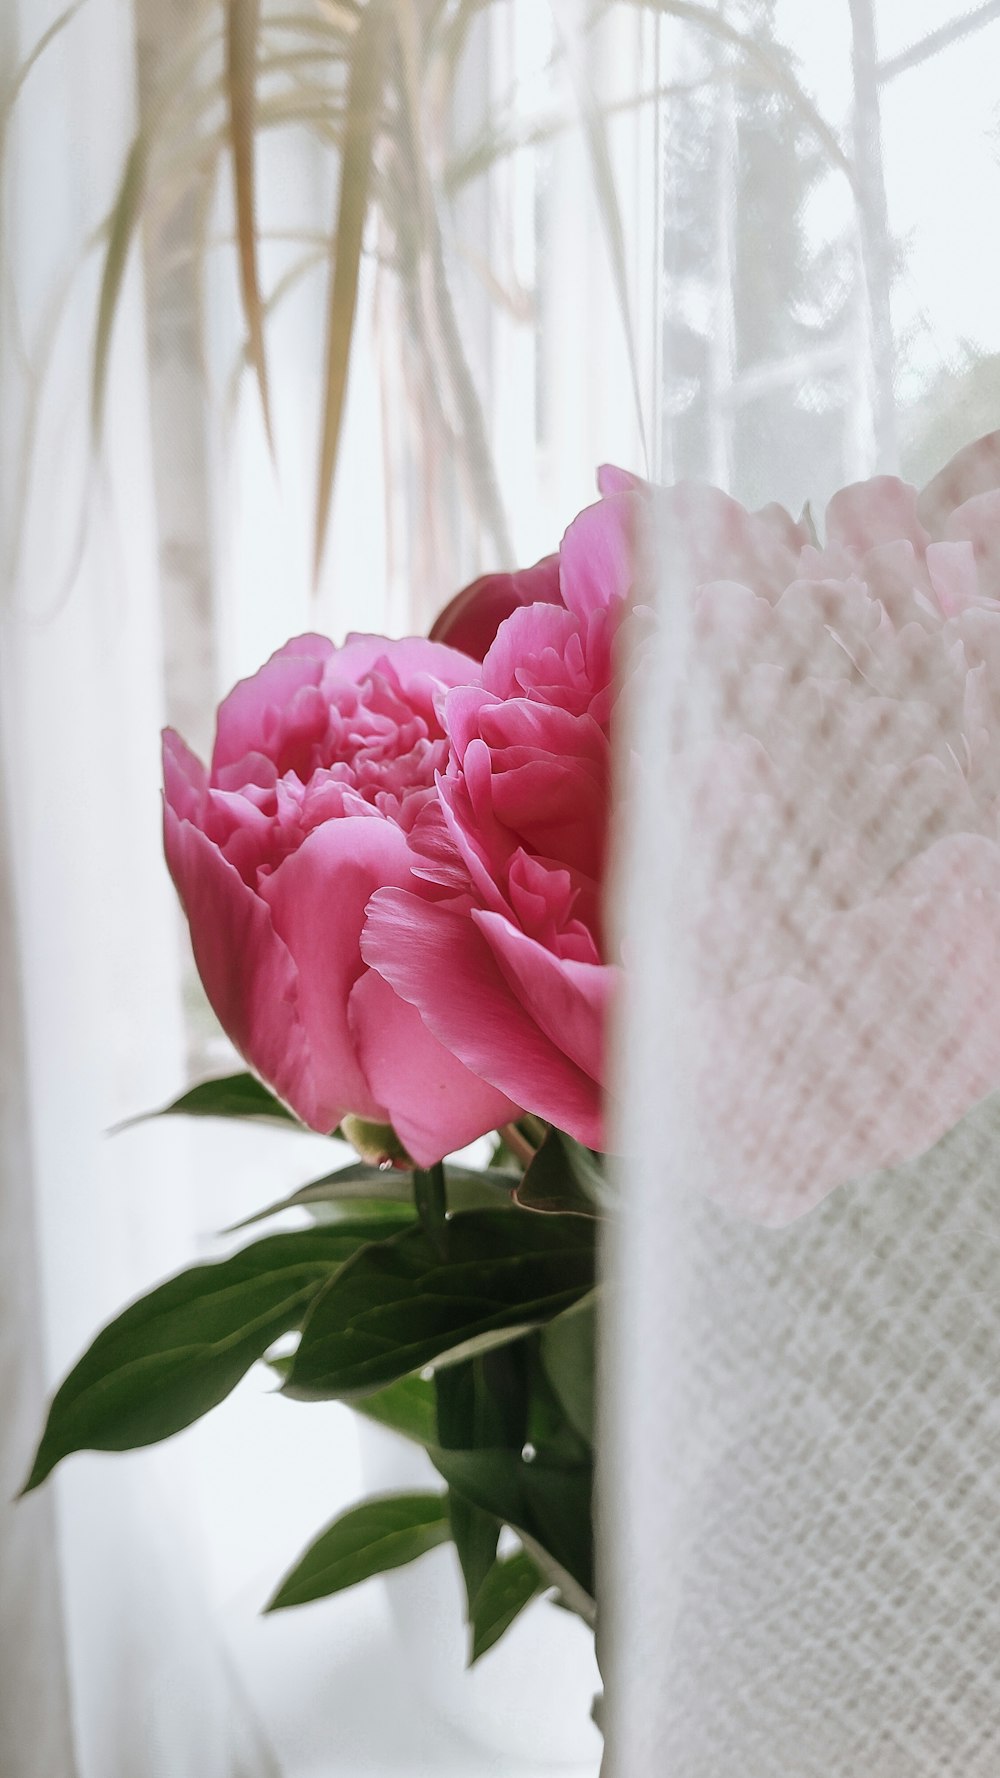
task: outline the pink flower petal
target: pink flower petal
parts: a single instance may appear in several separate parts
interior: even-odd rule
[[[560,584],[564,605],[578,617],[585,619],[593,612],[606,609],[616,600],[630,600],[635,583],[637,559],[636,542],[638,526],[646,504],[642,496],[634,493],[617,493],[610,495],[584,510],[567,529],[560,548]]]
[[[605,497],[621,493],[633,492],[644,493],[650,492],[650,484],[637,474],[611,464],[604,464],[598,467],[596,479],[599,491]]]
[[[482,687],[498,699],[522,695],[523,685],[519,676],[526,662],[537,660],[549,649],[561,656],[573,638],[579,634],[579,623],[576,617],[562,607],[535,605],[518,609],[502,623],[482,665]]]
[[[375,817],[346,816],[318,827],[260,884],[260,895],[270,908],[275,929],[291,953],[300,974],[299,1003],[317,1078],[337,1083],[339,1097],[334,1123],[345,1113],[384,1120],[385,1106],[372,1089],[357,1058],[348,1020],[348,998],[361,970],[359,943],[366,903],[380,885],[406,883],[409,878],[409,856],[404,833],[392,823]]]
[[[558,555],[552,554],[543,558],[532,567],[518,572],[483,575],[460,591],[439,615],[431,629],[431,639],[461,650],[478,660],[482,660],[488,651],[502,622],[519,607],[538,602],[560,604]]]
[[[521,1115],[518,1106],[466,1067],[433,1036],[414,1007],[399,997],[380,974],[368,968],[353,986],[348,1005],[349,1023],[360,1061],[374,1095],[386,1105],[391,1124],[412,1158],[422,1167],[429,1166],[487,1132]]]
[[[341,1113],[318,1098],[299,1012],[299,979],[294,960],[274,929],[269,909],[231,866],[207,837],[187,820],[180,820],[168,803],[164,817],[164,842],[168,865],[189,922],[194,955],[207,996],[222,1025],[241,1055],[311,1127],[325,1132],[334,1127]]]
[[[473,909],[472,919],[486,938],[505,978],[544,1034],[597,1083],[604,1079],[607,1018],[618,972],[609,966],[561,959],[498,914]]]
[[[390,671],[405,693],[428,680],[436,680],[448,687],[479,683],[479,667],[475,660],[455,647],[421,637],[411,637],[389,640],[382,636],[351,632],[347,637],[344,646],[333,654],[327,666],[327,678],[338,681],[362,679],[385,662],[389,663]]]
[[[165,801],[178,818],[200,822],[205,808],[208,780],[207,770],[175,730],[168,728],[162,732],[162,760]]]
[[[218,713],[216,739],[212,762],[213,774],[226,765],[238,761],[251,752],[268,752],[267,721],[270,713],[283,711],[302,687],[320,685],[326,660],[333,652],[333,643],[319,635],[304,635],[291,641],[273,655],[258,672],[238,682],[221,704]]]
[[[405,891],[386,889],[373,896],[362,938],[362,955],[402,997],[418,1007],[425,1024],[441,1042],[472,1070],[517,1103],[554,1123],[591,1147],[602,1146],[601,1094],[597,1084],[548,1039],[509,988],[483,935],[466,913],[425,901]]]

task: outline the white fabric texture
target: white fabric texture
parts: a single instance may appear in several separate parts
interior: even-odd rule
[[[621,1222],[608,1242],[616,1305],[607,1352],[604,1413],[605,1669],[609,1684],[608,1778],[987,1778],[1000,1764],[1000,1521],[998,1059],[985,1036],[958,1096],[946,1092],[964,1036],[997,1000],[996,953],[977,936],[994,905],[988,870],[964,902],[949,879],[843,939],[852,910],[915,879],[932,854],[992,859],[997,823],[992,788],[974,809],[978,767],[961,737],[979,734],[991,786],[1000,735],[952,703],[948,676],[967,662],[928,640],[893,641],[893,686],[847,624],[846,569],[816,562],[781,604],[774,587],[753,606],[740,549],[733,509],[702,501],[698,530],[663,521],[651,654],[640,677],[622,771],[639,787],[624,823],[617,917],[634,969],[619,1032]],[[945,245],[956,185],[920,183],[921,132],[955,112],[967,190],[999,189],[978,62],[996,51],[996,10],[852,3],[843,7],[731,6],[719,11],[800,82],[844,157],[815,184],[790,121],[767,175],[756,161],[743,49],[726,44],[723,79],[686,137],[687,161],[664,173],[666,422],[658,456],[667,476],[720,479],[752,509],[778,498],[824,533],[824,504],[838,485],[898,466],[918,485],[960,444],[998,424],[1000,408],[975,421],[1000,340],[988,319],[961,333],[971,283],[996,293],[996,269]],[[707,62],[706,33],[675,21],[662,49],[673,73]],[[716,196],[715,235],[698,254],[678,227],[707,190]],[[810,223],[792,254],[781,244],[798,177],[811,189]],[[892,607],[885,559],[854,561],[857,579]],[[824,1008],[795,1021],[786,1005],[823,979]],[[716,372],[714,404],[683,398],[706,364]],[[989,577],[994,546],[983,532],[974,571]],[[784,972],[781,993],[757,988],[769,968]],[[812,339],[796,343],[790,323],[806,314]],[[706,983],[724,1011],[704,1024]],[[943,635],[941,612],[929,605],[927,637]],[[768,293],[755,314],[750,295],[758,277]]]
[[[3,1693],[0,1764],[6,1778],[173,1778],[186,1770],[214,1778],[269,1778],[275,1767],[231,1672],[205,1599],[197,1523],[177,1461],[85,1459],[24,1504],[8,1504],[27,1472],[47,1393],[104,1319],[157,1277],[189,1257],[195,1224],[179,1171],[155,1137],[130,1161],[105,1136],[113,1122],[159,1099],[183,1072],[174,911],[159,846],[157,720],[162,700],[141,285],[133,273],[125,290],[109,393],[107,447],[100,472],[91,476],[87,379],[94,262],[80,263],[80,242],[103,216],[131,127],[130,15],[114,0],[97,0],[78,11],[28,75],[6,146],[3,320],[2,709],[4,943],[2,1261]],[[40,37],[58,10],[30,2],[3,15],[12,67]],[[32,456],[28,417],[39,391]],[[145,1203],[135,1215],[137,1161]]]

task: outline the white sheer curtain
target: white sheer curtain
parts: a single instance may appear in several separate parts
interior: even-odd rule
[[[4,875],[10,891],[4,942],[12,992],[4,1005],[4,1366],[18,1381],[4,1429],[4,1478],[22,1480],[41,1409],[41,1384],[52,1385],[101,1321],[142,1286],[188,1257],[198,1214],[189,1197],[182,1149],[143,1137],[117,1147],[103,1134],[117,1119],[159,1098],[183,1073],[175,916],[159,858],[157,724],[163,698],[141,285],[134,265],[128,275],[109,390],[108,446],[100,471],[91,471],[86,367],[91,350],[95,267],[81,249],[106,212],[133,121],[130,13],[114,0],[93,0],[61,30],[29,76],[10,126],[4,195],[7,252],[3,301],[3,679]],[[94,1774],[269,1773],[275,1769],[213,1626],[184,1466],[153,1454],[130,1467],[95,1458],[65,1472],[43,1501],[4,1511],[4,1673],[11,1692],[3,1713],[4,1773]],[[57,9],[30,2],[4,14],[6,66],[15,67],[55,18]],[[25,1580],[30,1561],[40,1610],[30,1609]]]
[[[305,1136],[162,1123],[105,1135],[117,1121],[169,1099],[194,1071],[223,1071],[233,1059],[200,1006],[159,844],[158,727],[170,716],[204,747],[214,698],[297,629],[421,629],[464,577],[497,563],[495,543],[458,510],[445,485],[452,466],[423,453],[400,376],[400,320],[376,251],[365,264],[344,444],[324,576],[314,592],[310,558],[324,278],[305,279],[275,314],[268,333],[277,451],[270,462],[251,378],[227,405],[243,343],[230,246],[213,249],[207,268],[204,349],[213,398],[204,411],[189,311],[143,281],[141,252],[131,252],[113,342],[106,436],[99,466],[90,459],[88,405],[99,255],[84,250],[112,204],[135,120],[133,7],[125,0],[86,0],[31,67],[12,116],[4,168],[2,630],[3,1199],[3,1474],[9,1497],[25,1473],[47,1393],[105,1318],[160,1276],[218,1248],[215,1231],[329,1166],[329,1146]],[[594,1772],[600,1741],[586,1714],[598,1679],[583,1626],[540,1602],[476,1674],[465,1676],[459,1586],[446,1551],[382,1591],[380,1586],[266,1621],[258,1613],[276,1578],[323,1523],[371,1486],[409,1480],[374,1434],[363,1453],[347,1411],[290,1408],[255,1374],[207,1421],[150,1453],[73,1458],[41,1495],[2,1512],[3,1778],[142,1778],[434,1772]],[[513,0],[476,23],[456,128],[473,141],[501,97],[526,138],[538,117],[557,120],[552,146],[526,147],[444,211],[445,253],[519,561],[551,549],[572,512],[590,498],[598,459],[640,460],[634,401],[613,280],[580,135],[566,127],[573,93],[552,70],[557,25],[533,0]],[[265,140],[258,157],[263,228],[328,227],[335,187],[331,158],[305,137]],[[641,33],[631,11],[598,39],[584,76],[620,99],[637,79]],[[4,68],[14,69],[60,16],[45,0],[21,0],[0,19]],[[637,137],[624,112],[611,137],[626,187]],[[266,243],[262,271],[270,286],[288,266],[279,243]],[[638,267],[637,202],[628,209],[630,272]],[[220,237],[232,226],[223,181],[215,220]],[[506,281],[513,302],[494,303],[489,278]]]
[[[976,1109],[929,1155],[843,1188],[788,1228],[763,1228],[739,1209],[740,1177],[712,1173],[741,1085],[719,1086],[728,1037],[696,1076],[699,1004],[692,985],[707,922],[719,958],[752,960],[763,928],[799,932],[832,889],[837,853],[866,831],[918,852],[925,838],[913,806],[845,744],[794,686],[823,674],[821,632],[803,631],[787,679],[770,660],[770,739],[798,749],[803,763],[773,830],[761,796],[757,820],[718,829],[685,805],[678,736],[707,750],[751,693],[699,651],[684,538],[669,525],[660,536],[659,624],[630,735],[641,777],[619,889],[619,923],[637,960],[620,1037],[624,1214],[612,1250],[618,1304],[606,1371],[604,1503],[610,1687],[609,1778],[858,1778],[987,1777],[999,1760],[997,1540],[996,1099]],[[659,47],[665,81],[715,73],[701,97],[662,119],[664,423],[656,441],[661,474],[717,479],[753,509],[774,498],[816,517],[837,485],[899,467],[919,486],[961,445],[999,425],[997,266],[981,249],[980,222],[1000,200],[994,81],[1000,8],[858,0],[819,7],[721,2],[713,15],[666,7]],[[788,1171],[810,1134],[811,1104],[792,1100],[798,1062],[765,1011],[741,1053],[740,1078],[755,1081],[756,1164],[779,1130]],[[855,1063],[829,1148],[927,1096],[948,1056],[928,1040],[896,1069]],[[931,977],[926,953],[892,935],[893,984],[865,1038],[874,1059],[882,1025],[904,1005],[946,1000],[967,940],[960,920],[950,967]],[[834,1010],[859,1008],[886,958],[861,951],[830,987]],[[942,692],[930,663],[913,696],[943,746]],[[700,541],[707,561],[722,540],[706,508]],[[848,836],[835,809],[846,784],[854,798]],[[834,890],[848,908],[859,888],[847,869]],[[834,968],[835,928],[817,966]]]

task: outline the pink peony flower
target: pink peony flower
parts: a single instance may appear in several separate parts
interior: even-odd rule
[[[481,576],[458,593],[437,617],[430,633],[432,640],[447,644],[482,662],[491,645],[501,623],[519,607],[537,602],[558,604],[562,601],[559,586],[559,556],[553,553],[529,568],[512,573],[497,573]]]
[[[559,557],[560,607],[535,603],[505,620],[484,662],[481,686],[449,692],[445,708],[453,752],[439,796],[410,830],[416,880],[373,897],[362,952],[457,1056],[509,1096],[595,1146],[601,1146],[606,1018],[618,971],[600,917],[607,833],[613,640],[646,572],[638,566],[639,537],[658,536],[693,616],[687,708],[698,743],[677,741],[673,775],[688,818],[677,875],[689,928],[677,930],[678,953],[693,963],[690,1047],[707,1187],[724,1205],[776,1225],[807,1211],[837,1185],[922,1154],[1000,1081],[1000,435],[965,450],[921,493],[890,477],[841,490],[827,508],[824,546],[778,506],[753,515],[714,488],[690,485],[658,491],[617,470],[600,472],[605,500],[571,525]],[[656,659],[640,642],[638,668]]]
[[[550,599],[516,608],[501,625],[483,663],[482,683],[449,691],[444,708],[453,754],[439,785],[439,802],[422,811],[410,834],[416,882],[378,891],[370,905],[362,945],[365,960],[418,1009],[429,1029],[471,1069],[513,1099],[590,1145],[601,1147],[606,1015],[617,972],[606,954],[601,904],[610,811],[610,733],[616,696],[613,661],[615,637],[631,598],[635,566],[634,526],[642,505],[640,494],[623,491],[584,511],[568,529],[558,559],[559,604]]]
[[[436,1041],[412,1006],[364,964],[358,947],[366,903],[378,887],[411,882],[407,834],[435,794],[434,773],[445,766],[448,749],[438,710],[446,690],[478,678],[478,666],[463,655],[432,642],[354,635],[339,649],[322,637],[306,635],[286,644],[256,675],[239,683],[221,705],[210,773],[171,730],[164,735],[165,845],[169,867],[189,921],[195,957],[210,1003],[237,1049],[309,1126],[329,1132],[345,1114],[392,1124],[415,1160],[424,1166],[518,1113],[515,1106]]]

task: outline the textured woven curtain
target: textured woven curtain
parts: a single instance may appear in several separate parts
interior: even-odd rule
[[[696,486],[646,506],[647,646],[633,679],[633,729],[622,750],[627,862],[619,877],[619,931],[635,966],[621,1026],[619,1143],[624,1214],[611,1248],[618,1310],[608,1359],[604,1485],[610,1778],[988,1778],[1000,1761],[1000,1491],[997,985],[995,578],[997,451],[987,445],[938,474],[955,450],[997,426],[997,270],[975,223],[1000,200],[994,87],[1000,8],[839,0],[821,8],[763,3],[663,9],[659,76],[678,94],[661,114],[658,458],[662,479],[717,483],[743,506]],[[886,481],[830,497],[859,479],[900,472],[910,488]]]

